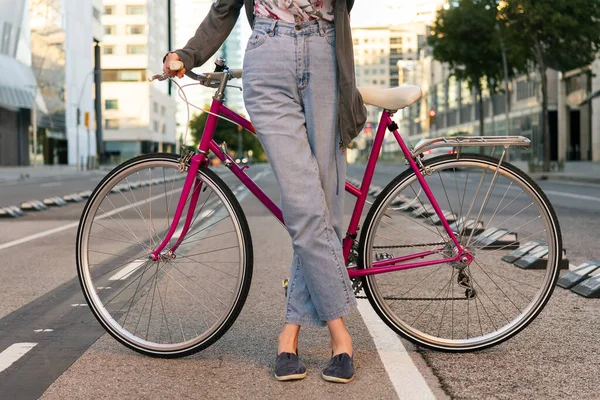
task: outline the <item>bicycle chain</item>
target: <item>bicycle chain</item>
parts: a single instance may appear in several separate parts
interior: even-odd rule
[[[446,243],[427,243],[423,244],[404,245],[386,246],[374,246],[373,249],[382,249],[401,248],[422,247],[426,247],[437,246],[445,244]]]
[[[408,298],[388,297],[384,297],[384,300],[398,300],[419,301],[438,301],[459,300],[469,300],[469,299],[465,297],[451,298],[420,298],[416,297],[412,298]],[[357,299],[367,299],[367,296],[361,295],[355,295],[356,300]]]

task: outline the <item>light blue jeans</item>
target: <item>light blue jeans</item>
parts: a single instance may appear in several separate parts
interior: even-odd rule
[[[340,140],[337,125],[337,83],[334,24],[322,21],[293,24],[262,18],[257,18],[245,52],[243,84],[245,104],[260,141],[272,166],[281,191],[281,205],[285,223],[292,240],[294,252],[286,305],[285,323],[324,326],[326,321],[333,320],[345,315],[357,305],[344,262],[342,248],[342,229],[344,189],[346,164],[345,157],[338,144]]]

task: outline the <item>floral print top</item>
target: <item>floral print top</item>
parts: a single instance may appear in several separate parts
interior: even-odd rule
[[[333,23],[334,15],[334,0],[255,0],[254,15],[257,17],[264,17],[279,20],[286,22],[295,23],[322,19]]]

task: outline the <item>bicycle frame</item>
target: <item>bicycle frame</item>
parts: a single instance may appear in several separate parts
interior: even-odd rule
[[[369,268],[359,270],[357,266],[348,268],[350,278],[454,262],[472,263],[472,256],[461,246],[437,202],[416,161],[418,156],[413,156],[400,135],[390,112],[386,110],[382,115],[363,179],[359,188],[347,182],[345,186],[346,191],[357,199],[345,238],[343,240],[343,253],[346,264],[353,245],[357,239],[359,224],[384,138],[386,129],[392,131],[404,155],[415,174],[423,190],[441,221],[443,227],[458,250],[455,257],[424,261],[414,261],[440,252],[444,248],[439,248],[414,254],[377,261]],[[183,228],[177,242],[167,252],[173,254],[184,239],[190,227],[201,188],[201,182],[195,179],[201,165],[208,165],[208,152],[212,151],[219,160],[229,167],[231,171],[281,223],[285,225],[281,210],[244,171],[249,166],[239,167],[219,146],[213,139],[219,115],[226,117],[256,135],[255,129],[249,121],[227,108],[221,101],[214,99],[197,152],[189,160],[187,175],[172,223],[163,242],[150,254],[154,260],[158,260],[170,241],[180,220],[193,186],[193,192]]]

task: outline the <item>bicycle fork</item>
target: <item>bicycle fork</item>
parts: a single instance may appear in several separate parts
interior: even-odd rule
[[[189,160],[189,164],[186,179],[183,186],[181,195],[172,221],[168,231],[165,237],[161,243],[155,250],[150,253],[149,258],[154,261],[158,261],[163,256],[175,257],[175,252],[182,242],[188,232],[192,222],[198,200],[202,187],[202,182],[196,178],[197,173],[201,164],[205,163],[207,159],[205,154],[195,154]],[[188,196],[190,201],[184,225],[177,241],[168,251],[164,251],[171,240],[179,223],[187,202]],[[193,185],[193,192],[190,197],[191,190]],[[185,163],[184,158],[181,163]]]

